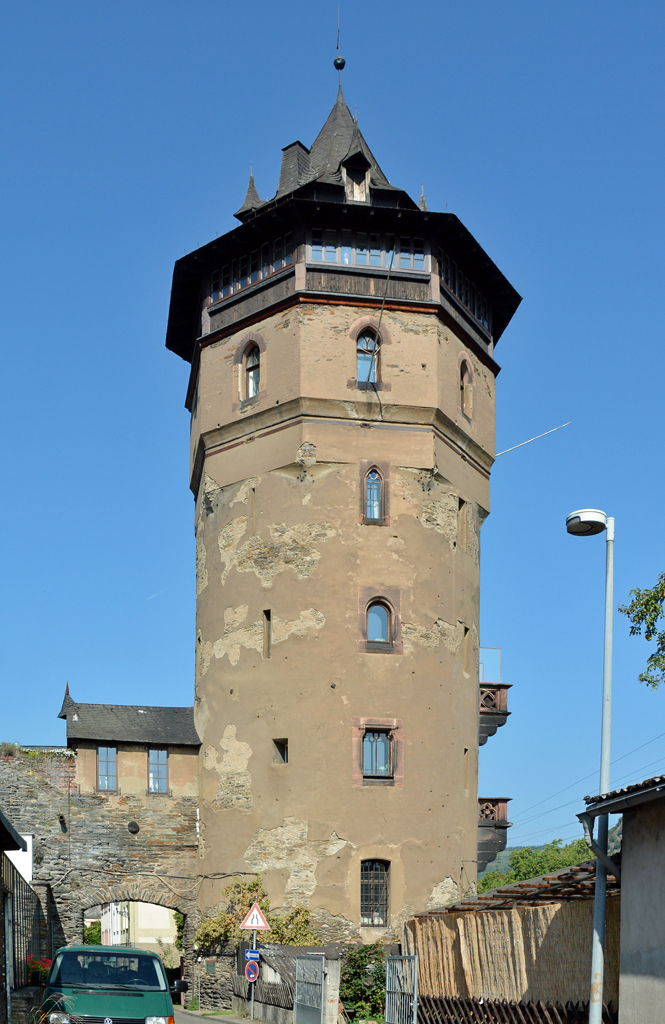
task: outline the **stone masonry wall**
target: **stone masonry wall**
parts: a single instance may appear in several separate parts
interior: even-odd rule
[[[168,907],[185,915],[184,950],[187,980],[192,984],[193,938],[198,919],[195,897],[197,882],[197,802],[195,797],[146,796],[110,796],[98,792],[81,795],[76,784],[76,753],[63,748],[56,751],[20,751],[15,755],[0,755],[0,806],[18,832],[33,835],[33,887],[41,899],[45,920],[43,956],[64,944],[83,941],[83,911],[100,903],[123,900],[143,901]],[[129,821],[137,822],[140,830],[135,836],[128,831]]]

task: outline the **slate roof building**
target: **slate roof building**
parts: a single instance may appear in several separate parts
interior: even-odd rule
[[[262,874],[274,907],[305,904],[323,938],[333,941],[357,934],[370,941],[390,932],[413,911],[461,897],[474,886],[479,856],[478,754],[479,734],[479,529],[489,510],[489,477],[494,455],[495,348],[520,302],[516,291],[455,214],[433,212],[386,177],[339,89],[335,105],[310,148],[298,140],[285,147],[275,195],[262,201],[252,172],[235,228],[175,262],[165,344],[192,365],[185,405],[191,412],[190,486],[196,498],[197,608],[196,726],[202,739],[200,758],[201,869],[204,873],[255,871]],[[506,841],[506,799],[488,798],[481,803],[482,862]],[[508,718],[504,685],[501,694],[484,693],[483,740]],[[219,894],[202,889],[201,910],[214,905]]]
[[[79,703],[71,698],[68,683],[58,717],[67,722],[67,746],[77,752],[76,781],[82,792],[127,793],[172,795],[174,779],[178,793],[190,795],[196,792],[197,762],[200,740],[195,726],[193,707],[132,706]]]

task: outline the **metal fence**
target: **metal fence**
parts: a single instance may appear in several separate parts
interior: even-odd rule
[[[325,955],[310,955],[296,956],[296,977],[294,1003],[294,1024],[322,1024],[323,1014],[323,994],[325,967]]]
[[[29,983],[30,970],[27,959],[31,956],[40,958],[42,912],[40,902],[36,894],[4,853],[0,854],[2,884],[8,894],[8,915],[9,933],[6,937],[7,960],[10,966],[10,987],[14,989],[22,987]]]
[[[386,1024],[417,1024],[418,986],[418,956],[386,956],[386,983],[385,1020]]]

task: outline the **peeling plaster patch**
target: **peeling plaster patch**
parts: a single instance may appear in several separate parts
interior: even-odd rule
[[[209,666],[212,654],[219,660],[227,654],[231,665],[236,665],[240,659],[241,647],[262,651],[263,647],[263,621],[259,620],[246,626],[240,627],[248,612],[248,606],[242,605],[235,608],[229,607],[225,609],[224,616],[225,629],[224,636],[212,644],[208,641],[204,646],[207,659],[205,666],[201,672],[202,676]],[[272,645],[288,639],[291,635],[303,637],[310,631],[320,629],[325,623],[324,614],[311,607],[300,612],[298,619],[286,621],[274,616],[272,620]]]
[[[197,649],[198,671],[199,678],[202,678],[207,672],[213,653],[213,644],[209,641],[203,642],[200,630],[197,630]]]
[[[479,540],[479,525],[476,507],[468,501],[465,506],[464,512],[466,516],[466,548],[467,552],[472,558],[475,564],[479,564],[480,545]]]
[[[218,537],[218,541],[221,559],[224,566],[222,573],[222,584],[224,584],[229,572],[235,561],[238,542],[246,531],[248,520],[246,516],[242,516],[232,520],[228,525],[221,530]]]
[[[329,840],[308,840],[308,824],[297,817],[286,817],[283,824],[271,830],[260,830],[255,833],[244,855],[245,861],[250,870],[260,873],[269,869],[288,869],[290,874],[284,893],[284,904],[289,907],[300,905],[308,906],[309,899],[316,887],[315,873],[318,864],[326,857],[335,855],[345,847],[347,840],[339,839],[333,831]]]
[[[324,943],[342,941],[358,935],[358,929],[353,922],[341,915],[334,915],[325,908],[316,908],[310,912],[310,921],[316,928],[317,935]]]
[[[298,449],[296,456],[296,463],[304,467],[309,467],[316,464],[316,447],[313,443],[307,442],[303,442]]]
[[[302,503],[303,505],[307,505],[310,503],[311,499],[311,493],[309,493],[305,495],[306,496],[302,499]]]
[[[251,789],[251,775],[247,768],[248,762],[253,753],[248,743],[236,740],[236,726],[231,724],[226,727],[219,745],[224,753],[220,763],[214,746],[208,745],[204,753],[204,769],[218,772],[219,780],[216,798],[212,805],[213,809],[232,808],[243,810],[250,810],[254,804]]]
[[[422,507],[422,523],[425,528],[433,529],[446,536],[451,548],[455,549],[458,537],[458,516],[459,500],[457,495],[445,492],[441,492],[438,496],[424,499]]]
[[[448,623],[438,617],[432,627],[425,627],[410,623],[402,623],[402,637],[405,642],[414,641],[426,647],[431,648],[437,647],[443,642],[444,646],[452,653],[456,651],[464,636],[464,626],[460,621],[455,625]]]
[[[452,904],[459,901],[459,887],[452,877],[448,876],[434,886],[428,900],[427,906],[427,910],[432,910]]]
[[[212,478],[206,473],[204,473],[202,495],[202,504],[207,514],[214,512],[218,505],[219,497],[222,491],[222,487]]]
[[[243,516],[234,520],[219,533],[220,554],[224,567],[222,574],[222,584],[226,581],[230,569],[234,566],[240,572],[254,572],[260,580],[263,587],[269,588],[278,574],[289,568],[293,569],[299,579],[307,578],[313,573],[321,556],[314,545],[325,541],[336,535],[337,531],[333,525],[328,523],[310,524],[300,524],[290,527],[283,523],[270,525],[271,542],[266,541],[256,534],[238,549],[238,543],[247,528],[247,517]]]
[[[242,503],[246,504],[250,495],[251,490],[256,488],[260,482],[260,478],[256,477],[254,478],[249,478],[243,481],[233,499],[229,503],[229,507],[231,507],[237,503]]]
[[[206,562],[206,549],[203,541],[204,529],[202,520],[200,517],[196,529],[196,590],[197,596],[204,590],[208,583],[208,572]]]

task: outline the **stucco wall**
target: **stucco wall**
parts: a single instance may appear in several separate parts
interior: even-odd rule
[[[624,814],[622,848],[620,988],[619,993],[621,1024],[665,1024],[665,800],[660,799]]]
[[[479,531],[489,506],[489,470],[494,441],[494,380],[462,343],[430,313],[385,311],[381,380],[387,387],[378,395],[355,389],[354,325],[368,316],[363,307],[305,305],[268,317],[251,330],[266,342],[261,355],[261,400],[248,411],[238,408],[238,353],[245,341],[242,331],[203,350],[192,439],[193,479],[200,473],[196,512],[197,554],[197,662],[196,721],[201,737],[201,856],[207,876],[219,871],[260,871],[275,907],[305,904],[325,940],[357,934],[376,940],[382,929],[360,929],[360,863],[374,858],[390,862],[390,917],[387,932],[416,910],[455,900],[475,884],[477,828]],[[354,785],[353,730],[357,719],[403,721],[403,771],[394,784]],[[399,606],[401,653],[379,654],[359,650],[359,609],[370,592],[393,595]],[[361,462],[389,464],[390,522],[383,527],[360,524]],[[470,423],[459,410],[459,358],[462,351],[474,369],[474,417]],[[222,885],[203,884],[198,905],[206,913],[217,906]],[[273,739],[289,738],[289,764],[274,764]],[[264,657],[263,617],[269,609],[272,623],[272,657]]]

